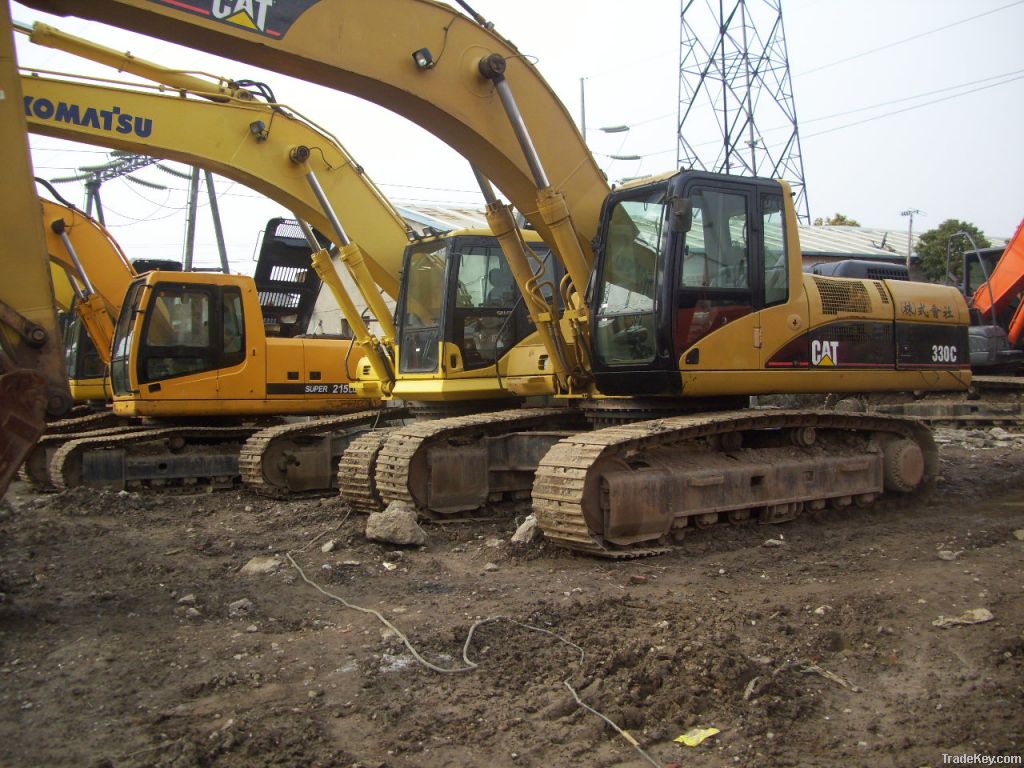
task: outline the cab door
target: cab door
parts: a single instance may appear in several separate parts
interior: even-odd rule
[[[805,367],[809,358],[810,341],[809,336],[810,310],[807,293],[803,287],[802,259],[796,220],[792,206],[785,206],[785,191],[775,185],[759,189],[758,198],[762,231],[763,255],[760,266],[762,298],[760,314],[761,340],[761,369],[774,371]]]
[[[676,193],[688,201],[689,215],[688,229],[683,235],[674,275],[672,330],[675,358],[683,375],[692,372],[753,370],[759,367],[759,319],[757,314],[760,285],[758,265],[762,230],[758,219],[756,190],[750,181],[710,175],[696,175]]]
[[[677,236],[671,229],[671,207],[668,201],[668,186],[664,182],[610,195],[602,214],[603,241],[599,246],[600,257],[594,289],[591,334],[593,349],[593,373],[599,391],[606,395],[644,395],[677,394],[681,389],[678,367],[672,351],[671,300],[667,293],[672,253],[677,246]]]

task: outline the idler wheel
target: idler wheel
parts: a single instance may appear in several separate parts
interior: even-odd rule
[[[925,471],[925,461],[923,453],[919,445],[914,441],[907,439],[899,439],[888,443],[884,449],[884,481],[886,489],[904,493],[912,491],[920,485],[924,477]]]

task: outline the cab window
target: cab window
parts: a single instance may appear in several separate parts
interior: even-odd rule
[[[210,342],[210,325],[213,318],[213,301],[209,290],[176,285],[160,286],[150,303],[141,362],[140,379],[143,383],[207,370],[214,367],[214,357]]]
[[[595,348],[603,363],[610,365],[644,363],[654,360],[656,335],[655,302],[659,261],[665,245],[667,216],[663,190],[657,190],[652,196],[637,200],[622,200],[616,203],[611,213],[605,246],[605,256],[598,303]]]
[[[441,318],[445,292],[445,277],[447,266],[447,246],[442,240],[431,249],[411,251],[407,258],[405,284],[402,307],[399,368],[403,372],[436,372],[438,368],[438,347],[440,339]]]

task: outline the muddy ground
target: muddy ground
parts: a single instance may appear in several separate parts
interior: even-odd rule
[[[1024,748],[1024,543],[1013,534],[1024,527],[1024,442],[972,439],[953,432],[944,437],[940,487],[928,498],[837,512],[780,526],[717,527],[690,536],[673,554],[618,564],[569,555],[542,543],[514,549],[510,519],[429,527],[426,547],[402,551],[366,541],[363,526],[337,499],[277,502],[238,492],[160,496],[77,491],[42,497],[15,483],[0,514],[0,764],[14,766],[634,766],[678,764],[686,766],[940,766],[944,754],[1021,755]],[[466,655],[476,666],[471,671],[435,672],[417,663],[395,632],[397,628],[426,660],[441,667],[464,670],[463,641],[476,625]],[[932,622],[982,607],[992,612],[989,622],[939,629]],[[721,730],[695,748],[673,740],[698,725]],[[585,703],[634,736],[650,761],[596,714],[576,704],[569,685]],[[396,629],[318,592],[298,570],[325,591],[384,616]],[[258,555],[280,562],[268,573],[244,575],[241,567]]]

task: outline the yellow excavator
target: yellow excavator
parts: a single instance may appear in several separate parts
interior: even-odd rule
[[[343,149],[323,155],[324,144],[337,144],[279,108],[239,99],[185,100],[184,84],[178,82],[180,97],[170,97],[138,90],[110,89],[92,84],[36,75],[22,77],[25,109],[31,131],[105,144],[112,141],[89,116],[117,112],[132,126],[147,120],[143,137],[135,128],[118,138],[117,146],[216,168],[230,178],[247,181],[258,173],[264,190],[285,204],[304,200],[307,208],[318,204],[312,193],[324,189],[312,172],[296,186],[295,157],[309,158],[305,146],[315,146],[326,163],[335,162],[336,176],[356,167],[350,158],[340,164],[335,158]],[[239,377],[232,360],[208,360],[209,373],[202,380],[161,370],[159,387],[141,386],[127,379],[141,371],[139,359],[149,354],[147,347],[131,342],[115,342],[123,354],[114,361],[115,411],[125,416],[149,416],[164,419],[227,413],[277,412],[280,398],[231,397],[225,382]],[[326,424],[292,425],[253,435],[242,449],[243,475],[247,483],[265,491],[330,489],[335,480],[334,465],[346,440],[357,426],[352,418],[343,417],[341,434],[333,434]],[[500,266],[500,252],[493,238],[484,232],[464,231],[419,239],[408,250],[429,260],[474,259],[502,278],[500,295],[491,285],[486,308],[474,311],[475,321],[462,339],[469,372],[495,364],[486,357],[523,336],[523,312],[512,313],[515,284]],[[146,432],[120,430],[80,438],[71,446],[58,436],[48,437],[31,466],[42,467],[58,487],[80,482],[87,474],[91,482],[122,484],[146,480],[131,469],[131,463],[154,464],[149,458],[136,461],[117,448],[147,440]],[[395,272],[410,233],[396,213],[373,186],[335,178],[321,199],[360,217],[354,227]],[[386,348],[363,330],[363,367],[369,369],[361,388],[372,396],[393,385],[385,378],[394,367]],[[32,40],[110,62],[119,55],[41,24],[31,29]],[[133,302],[156,294],[162,284],[176,284],[177,276],[162,273],[146,279],[146,291],[128,292],[132,303],[124,314],[142,324],[158,319]],[[163,114],[203,128],[200,141],[191,133],[161,130],[157,120],[138,116]],[[367,269],[353,274],[368,306],[380,306],[379,288]],[[161,460],[160,483],[176,476],[177,466],[202,467],[196,455],[182,454],[182,461]],[[177,74],[147,62],[132,60],[132,70],[172,83]],[[230,169],[217,159],[225,146],[240,136],[243,144],[234,149]],[[336,380],[313,384],[298,382],[308,391],[325,392],[340,385]],[[357,311],[350,309],[343,314],[353,325],[363,322]],[[219,284],[219,275],[189,278],[212,285]],[[254,124],[264,126],[256,140],[247,142]],[[526,233],[536,249],[547,251],[535,234]],[[57,466],[38,457],[53,454],[59,448]],[[188,83],[204,86],[204,95],[214,91],[215,83]],[[385,329],[392,322],[389,314],[379,316]],[[349,253],[348,259],[370,260],[361,253]],[[217,456],[217,470],[223,474],[224,456]],[[134,337],[143,340],[149,332],[145,326]],[[318,402],[317,413],[331,411]],[[338,285],[332,294],[346,296]],[[81,453],[73,463],[64,457]],[[349,350],[345,359],[360,359]]]
[[[254,426],[195,424],[195,417],[247,417],[341,413],[349,414],[374,405],[380,386],[364,398],[352,387],[356,363],[364,354],[351,339],[308,338],[266,339],[260,303],[251,278],[197,273],[151,273],[128,285],[134,274],[109,242],[86,245],[92,255],[102,254],[98,268],[77,273],[93,298],[105,300],[106,327],[90,328],[90,336],[110,358],[112,320],[125,297],[131,300],[113,345],[114,410],[125,417],[151,417],[162,422],[155,429],[119,429],[47,440],[45,466],[52,482],[61,487],[88,479],[92,483],[194,481],[198,478],[229,479],[237,474],[239,441],[253,436]],[[218,170],[226,148],[237,143],[227,176],[270,189],[278,201],[299,209],[312,220],[313,208],[340,198],[359,219],[352,230],[397,261],[412,232],[334,140],[279,107],[239,100],[190,102],[181,91],[178,96],[105,88],[80,82],[26,76],[22,80],[24,109],[32,131],[199,161]],[[249,473],[261,472],[271,442],[281,449],[283,427],[273,437],[260,433],[260,444],[249,449]],[[385,420],[400,412],[392,410],[339,417],[348,430]],[[206,129],[200,141],[195,133],[156,129],[154,115]],[[105,129],[103,114],[125,117],[127,139],[100,139],[106,129],[120,136],[113,119]],[[310,145],[328,169],[326,186],[307,168]],[[349,300],[346,317],[355,328],[363,321]],[[322,267],[337,281],[329,255],[318,253]],[[363,325],[361,341],[368,347],[376,343]],[[209,443],[227,440],[232,447],[209,450]],[[78,235],[86,236],[91,229],[79,219]],[[189,440],[201,442],[201,451],[186,450]],[[383,305],[376,283],[372,283],[372,298]],[[317,223],[329,226],[330,207]],[[90,283],[89,271],[102,286],[98,292]],[[157,442],[170,446],[170,451],[153,451]],[[48,225],[65,221],[48,215]],[[324,474],[329,488],[335,472]],[[318,424],[320,433],[330,432],[326,424]],[[385,278],[391,271],[374,266]]]
[[[387,438],[374,474],[383,498],[407,498],[426,514],[450,514],[526,493],[549,540],[576,550],[614,558],[656,553],[691,528],[754,518],[770,523],[791,519],[804,510],[869,502],[883,492],[907,493],[926,485],[936,476],[937,456],[928,428],[910,419],[813,411],[756,410],[743,407],[752,394],[966,389],[969,383],[966,303],[955,289],[903,282],[832,278],[802,274],[798,232],[789,189],[783,181],[680,171],[610,190],[565,109],[533,66],[484,19],[429,0],[325,0],[225,9],[222,3],[157,0],[27,0],[31,7],[93,19],[276,70],[374,101],[413,120],[456,148],[520,210],[549,244],[565,274],[555,290],[545,292],[537,265],[510,255],[508,263],[545,352],[534,360],[536,378],[549,381],[565,408],[512,410],[484,417],[460,417],[397,430]],[[492,230],[500,237],[517,237],[509,209],[495,201],[488,206]],[[583,430],[551,422],[567,412],[585,413],[594,428]],[[446,347],[438,345],[438,374],[452,362]]]
[[[75,402],[102,401],[109,399],[104,384],[109,364],[114,325],[128,284],[137,274],[135,268],[106,229],[93,219],[70,205],[40,198],[48,253],[53,268],[55,285],[66,285],[71,295],[66,301],[59,298],[60,290],[55,293],[58,308],[65,316],[64,346],[67,357],[71,393]]]

